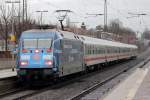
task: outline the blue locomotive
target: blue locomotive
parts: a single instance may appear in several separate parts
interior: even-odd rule
[[[81,71],[84,69],[82,68],[83,62],[83,48],[82,41],[78,40],[79,39],[74,39],[74,37],[72,34],[72,33],[67,32],[63,32],[63,33],[51,30],[31,30],[22,33],[19,42],[18,47],[17,64],[17,72],[19,77],[24,78],[28,78],[35,77],[37,78],[42,77],[47,77],[52,76],[52,77],[68,75],[69,74]],[[66,35],[67,33],[67,37]]]
[[[18,77],[21,79],[27,79],[36,78],[34,79],[43,78],[49,78],[60,77],[87,70],[88,69],[92,68],[96,65],[110,62],[122,59],[127,59],[138,56],[137,55],[137,46],[133,45],[131,45],[115,42],[100,39],[88,37],[87,36],[77,35],[71,32],[46,29],[45,30],[35,29],[36,30],[31,30],[23,32],[19,40],[18,47],[18,51],[19,51],[17,55],[16,65]]]

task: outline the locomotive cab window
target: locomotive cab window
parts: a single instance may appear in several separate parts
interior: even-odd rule
[[[52,43],[52,39],[24,39],[22,43],[23,48],[29,49],[34,48],[51,48]]]

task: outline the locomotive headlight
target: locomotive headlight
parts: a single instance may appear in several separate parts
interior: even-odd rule
[[[28,65],[28,61],[20,61],[20,65],[23,66],[24,66]]]
[[[30,60],[30,56],[28,55],[21,55],[20,59],[23,60]]]
[[[45,60],[49,60],[51,57],[51,55],[44,55],[43,58]]]
[[[45,60],[45,64],[50,66],[54,63],[50,60],[46,61]]]

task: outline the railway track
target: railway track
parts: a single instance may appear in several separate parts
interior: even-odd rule
[[[54,92],[55,92],[55,89],[61,89],[63,87],[67,87],[65,86],[70,85],[77,81],[78,81],[82,78],[83,79],[88,77],[91,76],[95,75],[99,73],[99,71],[97,72],[93,72],[86,75],[81,76],[81,77],[70,80],[69,81],[67,80],[58,84],[46,87],[41,89],[35,90],[29,90],[21,91],[15,92],[13,92],[18,95],[15,98],[12,99],[14,100],[23,100],[29,98],[33,96],[37,96],[35,95],[40,94],[47,91]],[[96,89],[96,88],[101,86],[106,83],[118,76],[124,72],[125,72],[131,68],[132,67],[126,67],[126,68],[119,72],[112,75],[109,76],[111,77],[107,77],[107,78],[103,80],[98,83],[92,85],[85,89],[83,90],[85,91],[80,91],[80,93],[74,96],[72,94],[72,97],[67,97],[71,99],[67,99],[70,100],[78,100],[84,96],[85,95]],[[146,63],[145,61],[144,63],[143,63],[137,66],[140,67]],[[121,62],[120,66],[121,65],[125,64],[125,61],[123,64]],[[128,63],[131,62],[130,60]],[[19,96],[18,93],[18,92],[19,92]],[[113,69],[113,66],[112,67]]]
[[[72,79],[72,78],[65,80],[65,78],[62,82],[58,83],[38,89],[21,89],[16,90],[6,93],[5,93],[1,95],[0,93],[0,98],[4,100],[6,99],[11,100],[21,100],[33,98],[31,99],[34,100],[37,95],[41,95],[43,93],[48,92],[52,95],[48,95],[52,97],[48,98],[50,97],[46,97],[50,100],[62,100],[66,99],[71,100],[78,100],[87,94],[96,89],[96,88],[101,86],[113,79],[121,74],[125,72],[131,68],[136,65],[143,60],[145,57],[138,59],[138,61],[133,60],[131,61],[118,64],[114,65],[111,67],[105,69],[101,71],[92,72],[81,76],[80,77],[76,77]],[[85,79],[91,77],[95,75],[104,73],[105,75],[114,71],[111,71],[109,72],[108,69],[111,70],[115,68],[114,66],[130,66],[128,67],[124,67],[120,68],[121,70],[120,72],[116,73],[115,72],[104,79],[100,81],[94,82],[88,86],[89,85],[85,86],[86,82],[84,84],[84,82],[82,83],[83,80],[87,80]],[[147,63],[145,62],[138,64],[138,67],[142,67],[142,66]],[[69,90],[63,91],[65,89],[69,87],[73,88],[71,89],[73,90]],[[78,86],[72,86],[72,84],[76,84],[77,81],[78,85]],[[68,94],[65,93],[68,92],[71,94],[68,96],[64,96]],[[72,93],[71,93],[72,91],[77,91]],[[80,85],[82,86],[79,87],[79,85]],[[89,81],[88,79],[87,83]],[[57,98],[56,96],[57,93]],[[63,98],[58,98],[61,97]],[[134,61],[134,65],[133,63]],[[123,70],[122,68],[124,68]],[[106,70],[106,74],[105,72]],[[108,73],[107,72],[108,70]],[[82,89],[79,89],[80,88]],[[80,90],[77,90],[78,89]],[[74,95],[75,94],[77,95]],[[62,97],[63,96],[65,97]],[[69,98],[71,99],[68,99]]]
[[[101,86],[115,78],[125,72],[131,69],[132,68],[127,68],[123,70],[118,73],[115,74],[109,77],[101,82],[94,85],[85,90],[74,96],[67,100],[79,100],[83,97],[96,89]],[[137,65],[136,68],[141,68],[150,61],[150,59],[147,59],[147,60]]]
[[[16,79],[18,78],[15,77],[8,77],[10,78],[0,79],[0,97],[7,93],[9,92],[7,91],[13,91],[14,89],[15,88],[16,88],[15,84],[17,83]]]

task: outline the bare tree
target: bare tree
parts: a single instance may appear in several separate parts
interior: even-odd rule
[[[0,35],[4,38],[5,42],[5,49],[7,52],[8,48],[8,39],[9,25],[11,21],[11,12],[9,11],[11,11],[9,7],[7,9],[6,6],[5,7],[2,3],[0,6],[0,15],[1,13],[0,18],[0,26],[1,30]]]
[[[145,29],[142,35],[143,38],[146,39],[150,40],[150,30],[149,29]]]

